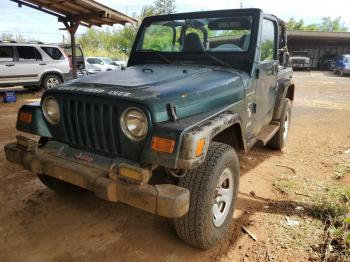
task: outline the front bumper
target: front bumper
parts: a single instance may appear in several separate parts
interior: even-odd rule
[[[142,185],[131,183],[119,178],[114,178],[109,175],[108,171],[106,171],[72,161],[68,161],[52,154],[49,154],[42,149],[38,149],[35,141],[23,138],[16,143],[10,143],[5,146],[5,152],[7,160],[13,163],[21,165],[27,170],[35,174],[44,174],[94,192],[97,197],[113,202],[122,202],[134,207],[150,212],[154,214],[170,218],[175,218],[183,216],[188,212],[189,204],[189,193],[188,189],[168,184],[153,185],[147,184]]]
[[[308,64],[302,64],[292,63],[292,67],[295,68],[308,68],[311,66]]]

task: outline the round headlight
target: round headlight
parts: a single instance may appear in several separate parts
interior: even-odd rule
[[[60,118],[60,108],[58,103],[57,100],[51,97],[46,97],[42,105],[42,110],[45,117],[48,122],[52,124],[56,124],[59,122]]]
[[[121,120],[121,126],[123,131],[126,136],[132,140],[133,140],[137,141],[142,139],[147,135],[148,129],[148,123],[147,118],[144,113],[140,110],[136,108],[128,108],[122,113]]]

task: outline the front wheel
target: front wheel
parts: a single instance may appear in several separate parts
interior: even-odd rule
[[[292,105],[290,99],[286,98],[285,98],[283,102],[284,102],[283,109],[281,117],[278,121],[280,122],[280,127],[279,131],[275,134],[269,142],[268,145],[271,149],[282,150],[285,145],[286,145],[288,138],[291,122],[291,111]]]
[[[180,239],[195,247],[203,249],[208,249],[212,247],[226,236],[230,227],[233,212],[238,193],[239,183],[239,164],[236,152],[232,147],[224,144],[213,142],[210,146],[204,163],[199,167],[189,171],[187,175],[183,178],[179,179],[178,186],[188,188],[190,192],[190,205],[188,213],[184,216],[175,220],[175,229]]]

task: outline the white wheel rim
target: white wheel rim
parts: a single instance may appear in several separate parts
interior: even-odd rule
[[[216,227],[220,227],[225,221],[229,212],[232,203],[234,187],[233,173],[229,168],[225,168],[222,173],[220,177],[216,188],[214,197],[212,210],[213,216],[213,223]]]
[[[284,140],[286,140],[288,135],[289,127],[289,112],[287,111],[284,123],[284,127],[283,136]]]
[[[58,79],[56,78],[49,78],[47,81],[47,87],[50,88],[57,86],[59,83]]]

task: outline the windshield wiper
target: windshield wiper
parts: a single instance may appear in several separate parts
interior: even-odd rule
[[[230,68],[231,66],[225,62],[221,60],[213,55],[204,50],[200,50],[198,51],[206,55],[214,61],[221,65],[222,66]]]
[[[163,55],[162,56],[161,52],[153,49],[143,49],[139,51],[143,52],[147,52],[154,53],[160,58],[164,61],[168,63],[168,64],[172,64],[174,63]]]

